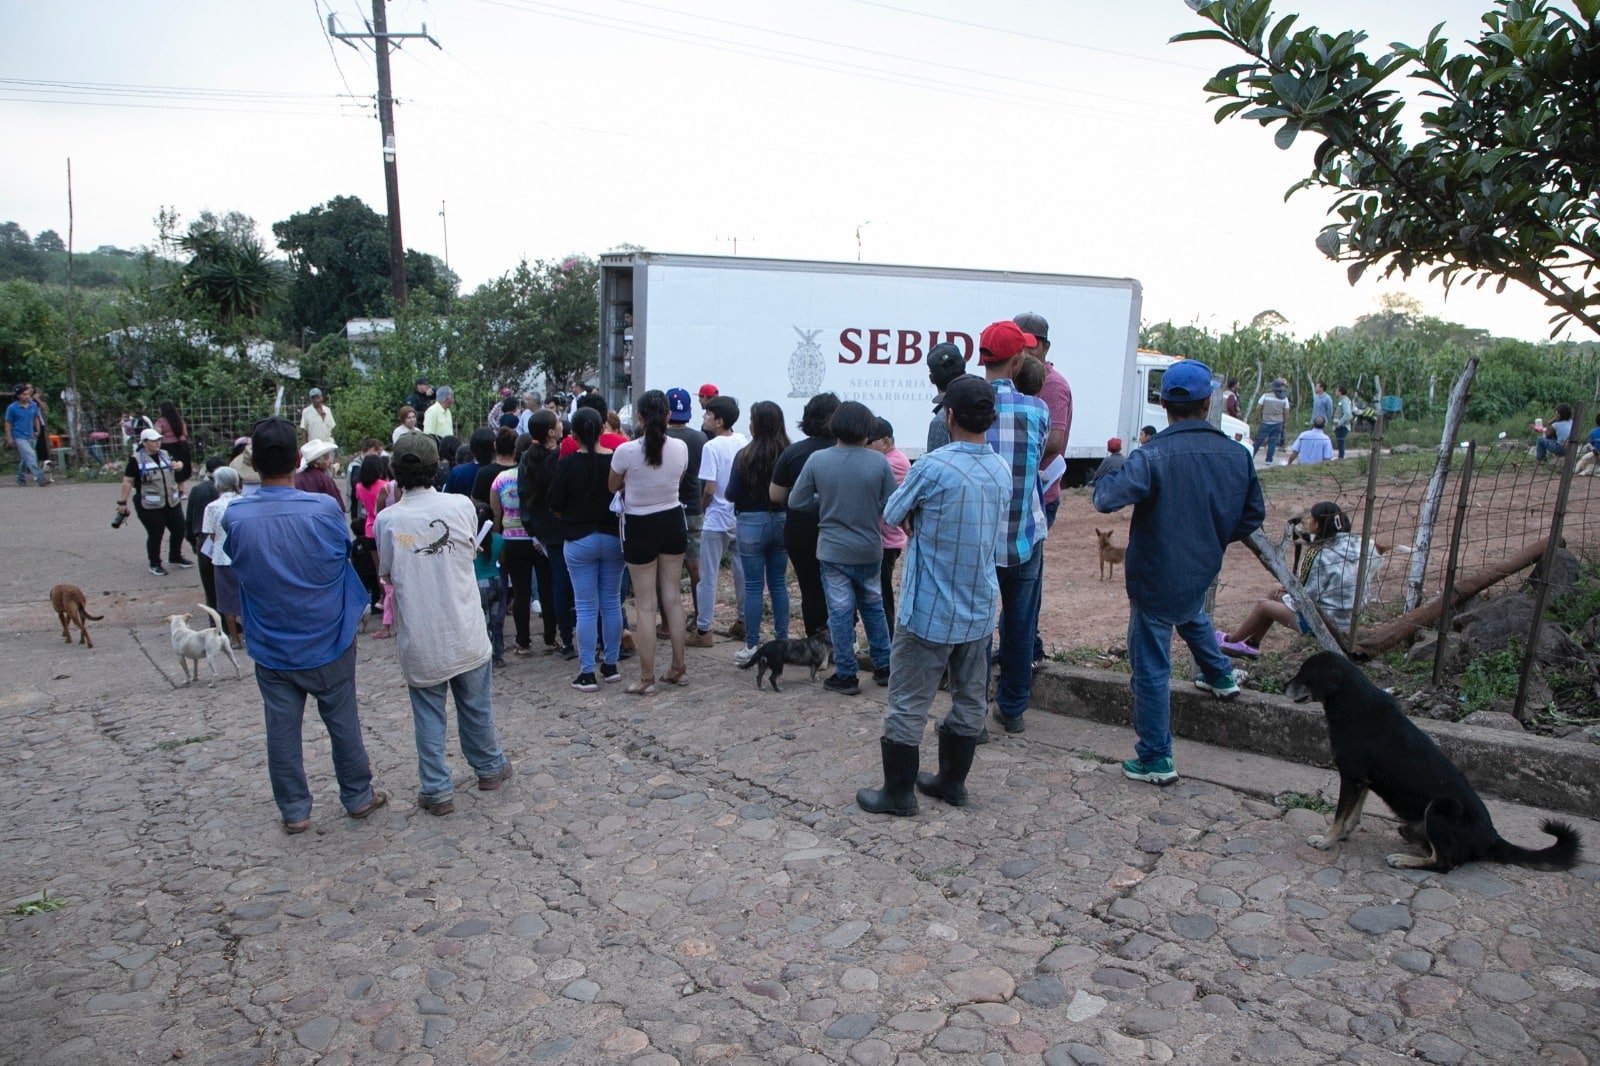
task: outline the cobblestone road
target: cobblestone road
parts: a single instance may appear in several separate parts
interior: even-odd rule
[[[1122,755],[1127,735],[1035,712],[1029,733],[981,747],[970,783],[976,803],[960,811],[926,801],[918,819],[869,818],[853,807],[854,788],[876,781],[881,692],[834,699],[802,681],[759,696],[724,644],[690,658],[694,685],[646,700],[570,691],[568,665],[535,656],[496,674],[496,716],[519,776],[493,794],[458,788],[456,814],[438,819],[416,810],[414,753],[405,691],[386,645],[364,640],[358,673],[369,750],[392,807],[363,823],[342,817],[320,724],[308,725],[306,758],[317,802],[310,834],[285,837],[268,793],[259,700],[251,679],[179,690],[161,616],[193,599],[192,577],[146,578],[134,538],[101,530],[107,486],[4,491],[10,560],[0,601],[10,689],[0,700],[5,906],[45,889],[66,901],[56,913],[0,919],[0,1060],[9,1062],[402,1063],[922,1063],[1273,1062],[1583,1063],[1600,1059],[1600,889],[1594,864],[1564,875],[1479,864],[1444,877],[1387,870],[1393,827],[1376,818],[1331,856],[1304,845],[1324,816],[1275,808],[1249,780],[1239,789],[1191,777],[1166,791],[1127,782],[1102,757]],[[62,645],[45,594],[58,579],[82,583],[98,613],[95,650]],[[1230,759],[1180,745],[1180,771],[1227,763]],[[1324,783],[1325,771],[1285,769]]]

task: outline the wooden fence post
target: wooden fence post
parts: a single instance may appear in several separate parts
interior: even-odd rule
[[[1448,554],[1441,612],[1436,627],[1437,637],[1432,678],[1432,684],[1437,687],[1441,681],[1451,630],[1455,586],[1464,520],[1467,512],[1475,462],[1476,441],[1469,443],[1460,476],[1460,488]]]
[[[1550,586],[1550,576],[1559,547],[1579,443],[1569,434],[1564,457],[1555,507],[1551,519],[1551,527],[1540,569],[1540,583],[1536,594],[1533,614],[1513,713],[1519,722],[1526,722],[1528,715],[1526,704],[1529,681],[1537,656],[1539,639]],[[1572,424],[1574,428],[1580,426],[1586,413],[1584,405],[1579,403],[1574,410]]]
[[[1383,426],[1381,411],[1372,433],[1368,460],[1369,464],[1358,565],[1356,595],[1346,644],[1352,648],[1357,647],[1360,615],[1365,606],[1366,581],[1372,547],[1372,528]]]
[[[1434,526],[1442,499],[1448,472],[1472,383],[1478,366],[1478,358],[1470,358],[1452,390],[1435,466],[1419,510],[1417,527],[1408,569],[1404,606],[1405,611],[1413,610],[1422,600],[1426,570],[1432,543]]]

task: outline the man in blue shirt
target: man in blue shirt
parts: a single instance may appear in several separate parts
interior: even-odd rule
[[[1011,491],[1011,473],[986,442],[985,432],[996,420],[994,394],[987,382],[973,375],[962,375],[946,384],[942,413],[951,442],[919,459],[886,504],[882,520],[888,524],[913,523],[905,557],[897,625],[892,641],[889,698],[880,745],[884,774],[883,788],[859,790],[856,801],[866,812],[911,815],[918,809],[913,787],[958,807],[966,803],[965,782],[983,724],[989,652],[1000,591],[994,561],[1005,526],[1003,516]],[[948,669],[952,711],[939,726],[939,774],[918,776],[919,745],[944,670]]]
[[[1021,733],[1031,690],[1034,638],[1037,626],[1037,598],[1042,558],[1040,548],[1048,532],[1038,475],[1051,423],[1047,404],[1016,389],[1011,379],[1038,339],[1007,319],[989,325],[980,335],[979,359],[995,395],[995,420],[986,433],[987,442],[1008,467],[1013,485],[1008,499],[1003,544],[996,560],[1001,602],[999,661],[1000,673],[996,696],[998,718],[1008,733]]]
[[[342,805],[351,817],[363,819],[386,804],[389,796],[372,788],[372,774],[358,719],[355,682],[355,633],[370,600],[349,560],[348,537],[342,512],[329,496],[296,491],[291,485],[299,457],[295,427],[285,419],[269,418],[257,424],[252,434],[252,462],[261,479],[259,492],[235,501],[222,518],[227,547],[240,587],[243,624],[264,705],[270,782],[287,833],[298,834],[308,829],[312,800],[302,765],[302,723],[307,695],[315,697],[329,736]]]
[[[1265,519],[1264,501],[1251,456],[1207,421],[1213,386],[1209,367],[1189,359],[1166,370],[1161,383],[1161,400],[1170,424],[1149,443],[1131,454],[1122,469],[1097,480],[1093,492],[1094,507],[1104,514],[1134,505],[1124,571],[1129,604],[1128,645],[1137,758],[1122,762],[1124,776],[1165,786],[1175,781],[1170,734],[1170,646],[1174,627],[1184,639],[1203,673],[1194,684],[1224,700],[1239,694],[1229,661],[1221,651],[1203,605],[1206,591],[1218,573],[1227,544],[1247,538]]]
[[[5,438],[8,445],[14,447],[18,454],[17,484],[25,486],[27,477],[31,474],[39,487],[50,484],[37,458],[37,433],[42,421],[41,409],[34,398],[34,390],[30,385],[20,384],[15,389],[13,402],[7,406],[5,413]]]

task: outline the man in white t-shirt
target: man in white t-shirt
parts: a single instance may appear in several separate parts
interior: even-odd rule
[[[514,772],[496,740],[490,699],[491,650],[474,571],[477,523],[473,504],[467,496],[439,493],[432,487],[440,458],[432,436],[415,432],[402,437],[393,447],[392,472],[404,495],[378,515],[373,526],[382,580],[392,586],[397,659],[409,688],[419,767],[419,806],[430,814],[443,815],[453,812],[452,774],[445,755],[447,690],[454,694],[461,747],[483,791],[495,790]]]
[[[736,521],[732,503],[725,497],[735,455],[748,443],[744,436],[732,431],[740,415],[739,405],[733,397],[715,396],[706,402],[703,427],[707,439],[702,451],[699,474],[704,512],[700,541],[700,575],[696,593],[697,608],[696,631],[688,636],[688,645],[699,647],[711,647],[715,641],[710,632],[713,620],[718,574],[724,554],[728,554],[737,611],[742,619],[744,579],[736,535]],[[732,629],[735,639],[743,639],[743,621],[736,621]]]
[[[303,408],[300,420],[300,428],[305,435],[307,443],[319,440],[333,442],[336,423],[333,413],[325,403],[323,391],[319,388],[313,388],[309,395],[310,403]]]

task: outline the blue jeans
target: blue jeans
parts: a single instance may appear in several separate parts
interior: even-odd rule
[[[1284,423],[1263,423],[1258,428],[1253,443],[1253,453],[1260,450],[1264,445],[1266,449],[1266,461],[1269,465],[1272,463],[1276,447],[1283,442],[1284,428]]]
[[[1335,431],[1338,458],[1342,460],[1346,458],[1346,443],[1350,430],[1350,426],[1336,426]]]
[[[461,749],[472,769],[481,777],[493,774],[504,766],[506,759],[496,740],[490,699],[491,664],[486,660],[481,666],[458,675],[436,686],[409,688],[418,760],[419,797],[428,801],[442,801],[451,797],[453,792],[452,776],[445,752],[447,728],[446,690],[454,694]]]
[[[597,624],[603,638],[603,662],[612,666],[618,661],[622,623],[620,582],[624,564],[619,536],[593,533],[578,540],[564,542],[564,555],[573,590],[576,612],[576,641],[580,662],[580,673],[594,673]]]
[[[1036,630],[1043,541],[1033,549],[1028,561],[1016,565],[996,567],[1001,597],[1000,634],[998,657],[1000,672],[996,696],[997,708],[1004,718],[1018,718],[1026,711],[1031,692],[1033,653]]]
[[[785,516],[784,512],[750,512],[737,515],[737,545],[742,560],[744,581],[743,614],[746,646],[758,647],[762,609],[762,587],[764,578],[771,602],[776,639],[787,639],[790,605],[786,579],[788,558],[784,543]]]
[[[1187,619],[1176,623],[1166,619],[1138,603],[1129,601],[1128,658],[1131,671],[1130,685],[1133,697],[1133,725],[1137,736],[1135,750],[1138,759],[1145,762],[1171,756],[1170,711],[1170,649],[1173,629],[1182,637],[1207,681],[1215,682],[1232,673],[1231,661],[1218,647],[1212,623],[1202,608]]]
[[[1553,456],[1562,457],[1566,455],[1564,443],[1541,436],[1536,442],[1536,457],[1539,462],[1543,462],[1547,456]],[[19,474],[19,484],[21,479]]]
[[[853,678],[859,669],[855,651],[855,614],[859,611],[869,644],[874,669],[888,669],[891,663],[891,645],[881,594],[878,563],[848,564],[820,561],[821,574],[828,606],[829,629],[833,645],[835,673],[842,678]]]
[[[359,809],[372,799],[372,774],[357,715],[355,676],[355,647],[353,643],[341,656],[326,664],[311,670],[278,671],[255,665],[256,679],[264,704],[269,776],[274,796],[285,823],[309,818],[312,801],[303,766],[302,726],[306,697],[313,696],[329,733],[334,770],[340,787],[340,801],[348,812]]]
[[[501,579],[496,577],[479,581],[480,603],[484,613],[488,635],[491,643],[493,660],[502,660],[504,656],[504,632],[505,602]]]
[[[575,611],[572,582],[565,559],[563,543],[555,543],[548,546],[552,600],[551,604],[540,603],[544,611],[554,610],[555,614],[559,640],[562,645],[570,646],[574,645]]]
[[[30,473],[41,486],[45,481],[44,473],[37,459],[36,442],[33,438],[13,437],[18,456],[17,484],[25,486],[27,477]]]

